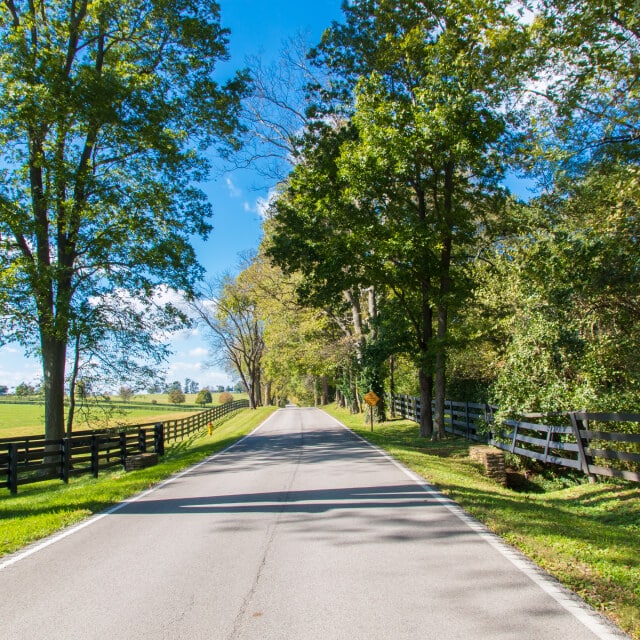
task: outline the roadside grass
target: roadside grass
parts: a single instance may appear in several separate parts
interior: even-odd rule
[[[100,512],[124,499],[142,491],[178,472],[197,463],[213,453],[223,449],[254,429],[274,411],[275,407],[265,407],[254,410],[242,410],[216,423],[212,436],[208,436],[206,430],[183,441],[167,447],[166,452],[158,465],[141,470],[126,473],[121,469],[102,474],[96,479],[85,476],[72,479],[68,486],[58,481],[49,481],[21,487],[17,495],[13,496],[5,489],[0,496],[0,556],[12,553],[67,526],[73,525],[92,515]]]
[[[386,451],[458,503],[468,512],[530,558],[601,613],[607,616],[636,640],[640,640],[640,488],[634,483],[600,481],[591,485],[579,476],[551,477],[534,477],[517,491],[497,484],[482,474],[482,466],[468,458],[469,447],[475,444],[461,438],[451,438],[436,443],[420,437],[417,424],[407,420],[394,420],[374,426],[373,434],[361,415],[352,415],[347,411],[329,405],[325,410],[360,435]]]

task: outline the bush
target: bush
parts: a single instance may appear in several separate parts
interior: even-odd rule
[[[213,401],[211,393],[208,389],[203,389],[198,392],[195,401],[196,403],[203,405],[212,403]]]
[[[221,393],[219,397],[219,403],[221,404],[225,404],[233,401],[234,397],[232,393],[228,392],[224,391],[226,392]]]
[[[180,404],[185,402],[185,395],[180,388],[173,387],[169,392],[168,395],[169,402],[176,404]]]

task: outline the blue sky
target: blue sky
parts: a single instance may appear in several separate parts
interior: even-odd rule
[[[265,61],[277,57],[287,39],[301,32],[307,34],[310,42],[315,43],[332,21],[341,19],[341,0],[220,0],[222,25],[230,29],[230,59],[219,67],[221,77],[243,67],[248,56],[258,55]],[[257,247],[261,232],[260,203],[268,197],[269,185],[251,171],[246,170],[212,176],[212,180],[203,187],[214,209],[213,231],[207,241],[196,240],[194,244],[200,261],[206,269],[209,277],[235,270],[239,255]],[[184,381],[186,377],[199,382],[201,386],[231,383],[231,378],[217,367],[208,367],[206,363],[210,360],[206,343],[197,329],[183,331],[172,339],[173,356],[169,360],[167,379]],[[11,388],[24,381],[34,383],[41,379],[41,368],[39,360],[25,358],[18,345],[8,345],[0,349],[0,385],[7,385]],[[259,182],[262,188],[255,189]]]

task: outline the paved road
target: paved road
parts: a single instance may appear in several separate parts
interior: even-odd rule
[[[27,640],[122,639],[302,640],[451,639],[587,640],[624,637],[576,600],[535,571],[437,493],[318,410],[289,408],[277,412],[252,436],[196,468],[59,539],[0,564],[0,638]]]

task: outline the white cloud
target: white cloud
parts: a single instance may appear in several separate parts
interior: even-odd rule
[[[210,352],[206,349],[201,347],[199,347],[189,351],[188,355],[192,357],[198,358],[207,357],[209,353]]]
[[[278,194],[278,190],[274,188],[270,189],[266,198],[259,197],[256,201],[255,209],[262,219],[266,219],[268,216],[268,211],[270,207],[276,199]]]
[[[235,185],[232,180],[228,175],[225,179],[225,182],[229,192],[230,196],[234,198],[240,198],[242,195],[242,190]]]
[[[0,357],[2,364],[0,367],[0,385],[6,385],[12,390],[19,384],[23,382],[34,385],[39,384],[42,378],[42,368],[40,363],[37,359],[25,357],[21,349],[14,345],[6,345],[0,348]]]
[[[200,361],[196,361],[174,360],[169,366],[166,379],[169,381],[177,380],[182,381],[187,377],[199,383],[201,389],[206,386],[215,387],[219,385],[228,386],[234,382],[228,374],[218,369],[208,366],[206,362]]]

